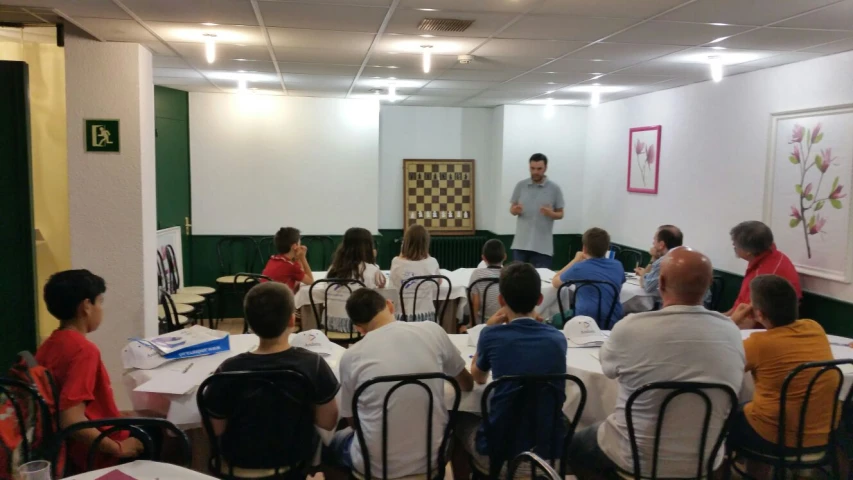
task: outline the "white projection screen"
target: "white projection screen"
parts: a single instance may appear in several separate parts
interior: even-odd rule
[[[304,234],[342,234],[348,227],[357,226],[376,232],[378,227],[379,105],[375,100],[330,99],[241,94],[189,93],[192,217],[194,235],[271,235],[281,226],[294,226]]]

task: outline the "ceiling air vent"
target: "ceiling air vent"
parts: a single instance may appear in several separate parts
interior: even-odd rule
[[[422,31],[435,32],[463,32],[469,28],[473,24],[474,20],[449,19],[439,18],[423,18],[417,28]]]

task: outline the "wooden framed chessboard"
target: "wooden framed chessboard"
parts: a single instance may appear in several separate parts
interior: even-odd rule
[[[404,223],[406,227],[417,224],[424,225],[432,235],[472,235],[475,231],[475,204],[474,181],[475,168],[474,160],[450,160],[404,159],[403,164],[404,185],[403,200]]]

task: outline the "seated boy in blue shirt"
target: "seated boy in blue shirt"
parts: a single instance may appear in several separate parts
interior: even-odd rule
[[[534,319],[534,309],[542,301],[540,276],[531,264],[514,263],[501,270],[498,300],[502,308],[487,321],[488,326],[479,335],[476,353],[473,357],[470,369],[475,382],[485,385],[491,372],[493,378],[515,375],[565,374],[567,342],[563,333]],[[538,405],[523,408],[535,408],[539,413],[537,417],[537,438],[532,438],[530,426],[525,424],[529,416],[523,413],[519,416],[518,403],[518,385],[509,383],[496,388],[490,401],[489,421],[501,441],[494,445],[489,441],[479,415],[459,413],[456,434],[465,452],[472,457],[474,466],[483,473],[489,473],[489,455],[498,454],[500,459],[508,461],[522,451],[533,449],[543,458],[547,458],[550,452],[562,452],[562,439],[566,433],[564,421],[556,421],[553,417],[555,399],[561,406],[565,399],[565,384],[561,380],[556,387],[557,396],[542,394],[537,396]],[[454,478],[469,478],[464,469],[469,462],[453,460]],[[553,427],[556,423],[558,430],[554,436]],[[553,446],[555,437],[558,444]]]
[[[607,282],[615,287],[615,299],[613,289],[606,285],[588,286],[583,286],[576,291],[575,309],[574,316],[588,316],[594,318],[602,329],[609,329],[623,317],[623,309],[618,297],[626,278],[622,263],[614,259],[606,258],[610,248],[610,236],[605,230],[598,228],[592,228],[583,233],[582,242],[583,246],[582,251],[578,252],[574,259],[555,275],[552,280],[553,287],[558,288],[565,282],[587,280]],[[611,306],[615,302],[611,316],[606,318]],[[600,305],[601,312],[599,316],[599,289],[601,293]]]

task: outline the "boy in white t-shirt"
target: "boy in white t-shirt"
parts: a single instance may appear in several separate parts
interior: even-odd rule
[[[392,260],[390,274],[390,282],[391,288],[401,289],[406,280],[416,276],[439,275],[440,269],[437,260],[429,255],[429,249],[430,235],[421,224],[408,227],[404,235],[401,254]],[[435,308],[434,302],[436,298],[436,284],[430,281],[415,282],[408,283],[402,290],[402,294],[405,305],[406,321],[436,321]],[[397,318],[402,319],[402,312],[397,312]],[[415,302],[415,291],[417,287],[417,302]]]
[[[355,392],[364,382],[380,376],[440,372],[454,377],[463,391],[472,391],[473,378],[466,368],[460,353],[440,326],[432,322],[408,323],[395,321],[393,304],[376,291],[361,288],[352,294],[346,304],[346,310],[355,327],[365,337],[345,351],[340,361],[340,414],[352,424],[352,403]],[[387,449],[388,466],[387,479],[426,473],[426,417],[429,397],[422,388],[407,385],[393,392],[387,411],[388,439]],[[383,479],[382,462],[383,400],[393,383],[383,383],[368,388],[359,398],[358,414],[370,458],[371,476]],[[364,460],[361,446],[351,427],[337,432],[331,444],[324,450],[324,462],[345,467],[364,473]],[[444,380],[430,380],[426,382],[433,394],[432,456],[433,467],[444,468],[435,464],[448,415],[444,399]]]

